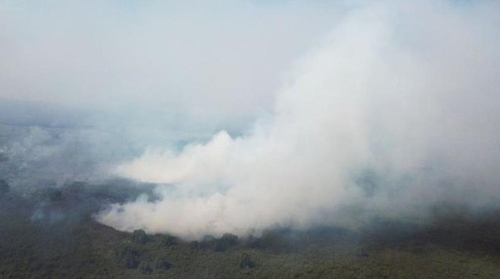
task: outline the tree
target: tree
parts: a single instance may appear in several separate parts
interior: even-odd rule
[[[160,238],[160,242],[162,246],[172,246],[178,243],[176,237],[169,235],[162,235]]]
[[[248,254],[243,254],[243,256],[240,262],[240,268],[244,269],[247,268],[252,268],[256,267],[256,265],[254,261],[252,260]]]
[[[150,263],[142,262],[141,262],[138,267],[138,268],[142,274],[150,274],[154,271],[153,270],[149,264]]]
[[[147,243],[150,239],[149,237],[144,230],[140,229],[138,230],[134,230],[131,237],[133,242],[143,244]]]
[[[163,270],[167,270],[173,267],[172,263],[165,257],[163,256],[158,256],[155,260],[154,265],[156,269]]]
[[[121,245],[117,247],[116,248],[116,252],[119,258],[119,259],[126,268],[130,269],[134,269],[138,267],[140,263],[140,254],[137,250],[132,248],[127,245]]]
[[[235,246],[238,242],[238,237],[235,235],[229,233],[225,233],[221,238],[216,240],[215,242],[214,249],[217,252],[223,252],[230,248],[230,247]]]

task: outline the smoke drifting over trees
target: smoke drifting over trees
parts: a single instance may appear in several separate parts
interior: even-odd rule
[[[457,206],[473,212],[498,208],[500,148],[499,46],[500,5],[492,1],[330,1],[335,3],[279,1],[270,4],[226,0],[214,5],[195,0],[187,4],[127,1],[119,7],[112,1],[79,1],[42,5],[5,1],[0,8],[0,109],[0,122],[26,126],[20,140],[1,135],[0,173],[13,192],[37,187],[62,185],[74,181],[122,178],[157,185],[152,194],[127,202],[114,203],[93,218],[118,230],[168,233],[186,239],[200,239],[207,234],[219,237],[227,233],[239,236],[258,235],[269,228],[307,229],[316,226],[358,227],[375,218],[404,219],[424,223],[442,203]],[[45,104],[53,112],[65,106],[64,112],[35,121],[13,115],[15,100]]]
[[[317,225],[357,226],[372,218],[407,218],[424,221],[436,205],[447,203],[478,210],[497,206],[500,196],[499,175],[496,169],[500,162],[499,114],[498,77],[499,54],[495,47],[498,42],[498,5],[490,3],[421,2],[409,4],[390,2],[364,4],[344,14],[322,42],[296,63],[289,78],[278,92],[272,114],[257,121],[253,127],[241,136],[233,137],[223,131],[218,133],[208,142],[187,144],[181,152],[150,149],[142,156],[117,168],[115,173],[135,180],[165,184],[156,188],[160,199],[152,202],[142,199],[122,205],[117,204],[97,217],[99,221],[122,230],[141,228],[151,232],[168,232],[188,238],[199,238],[207,234],[219,236],[226,232],[242,235],[258,233],[269,227],[307,228]]]

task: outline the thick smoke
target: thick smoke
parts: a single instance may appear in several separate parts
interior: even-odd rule
[[[498,4],[487,2],[478,3],[433,1],[427,2],[365,4],[345,14],[323,42],[298,61],[278,93],[272,115],[261,118],[245,135],[233,137],[221,130],[209,142],[188,144],[180,151],[149,148],[141,157],[116,167],[116,174],[132,179],[163,184],[156,189],[159,200],[153,201],[143,198],[131,203],[113,205],[111,209],[98,215],[96,220],[121,230],[145,229],[150,232],[167,232],[191,239],[228,232],[240,235],[256,234],[267,228],[281,226],[304,229],[317,225],[357,226],[370,218],[410,218],[416,221],[425,219],[435,206],[445,203],[457,204],[468,208],[479,209],[497,206],[500,196],[500,175],[497,169],[500,164],[500,98],[498,94],[500,57],[497,47],[499,42],[500,11]]]

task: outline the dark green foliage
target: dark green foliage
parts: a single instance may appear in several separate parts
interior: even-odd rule
[[[10,190],[10,186],[5,180],[1,179],[0,180],[0,195],[2,195],[8,193]]]
[[[255,262],[252,260],[248,254],[243,254],[243,256],[241,260],[239,265],[241,269],[250,268],[255,268],[256,266]]]
[[[139,261],[136,257],[129,255],[128,255],[123,259],[124,267],[125,267],[129,269],[136,269],[139,265],[140,262]]]
[[[66,184],[60,189],[63,190],[63,194],[73,195],[82,198],[88,198],[100,200],[112,203],[121,203],[134,200],[140,195],[145,194],[151,197],[155,197],[153,191],[154,186],[148,184],[137,186],[139,185],[134,185],[129,182],[120,180],[118,181],[110,181],[104,184],[98,185],[93,185],[86,182],[77,181]]]
[[[153,270],[149,264],[150,263],[143,262],[141,263],[140,263],[138,267],[139,271],[143,274],[150,274],[154,271]]]
[[[167,247],[172,246],[178,243],[178,241],[176,237],[169,235],[160,235],[159,238],[159,240],[162,246],[166,246]]]
[[[171,262],[169,262],[167,258],[163,256],[159,256],[155,259],[155,263],[154,265],[155,269],[162,270],[167,270],[171,268],[173,266]]]
[[[203,241],[187,243],[168,235],[149,235],[139,230],[133,233],[120,232],[95,222],[91,219],[66,218],[51,226],[44,225],[45,221],[33,222],[31,218],[34,211],[48,202],[38,195],[35,200],[19,197],[13,190],[8,199],[0,199],[0,278],[500,278],[500,213],[490,213],[472,220],[449,214],[441,214],[432,225],[418,229],[402,222],[377,222],[357,234],[346,230],[324,229],[302,232],[287,230],[268,231],[260,237],[251,237],[243,241],[228,233],[220,238],[207,237]],[[72,214],[76,215],[81,209],[75,196],[83,197],[88,202],[85,190],[72,192],[62,188],[62,202],[46,205],[43,210],[61,209],[66,215]]]
[[[287,232],[275,231],[265,231],[262,236],[258,238],[254,237],[249,237],[247,243],[251,248],[256,249],[267,249],[276,252],[285,252],[291,250],[291,245],[287,238]]]
[[[146,244],[149,240],[150,242],[150,237],[146,234],[144,230],[140,229],[141,230],[134,230],[134,231],[131,236],[131,240],[136,243],[142,244]]]
[[[199,241],[195,241],[191,242],[189,246],[190,246],[191,250],[197,251],[201,249],[201,245],[200,245]]]
[[[367,249],[363,249],[365,248],[361,249],[360,249],[357,254],[357,256],[362,257],[369,257],[369,253],[368,253]]]
[[[230,247],[234,246],[238,244],[238,238],[237,236],[232,234],[226,233],[220,239],[216,239],[214,245],[214,250],[217,252],[223,252],[230,248]]]
[[[139,251],[127,245],[120,245],[120,246],[116,248],[116,251],[119,259],[123,266],[129,269],[134,269],[138,267],[140,263],[140,255]]]

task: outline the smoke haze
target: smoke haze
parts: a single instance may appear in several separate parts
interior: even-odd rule
[[[321,3],[311,5],[294,2],[259,3],[254,1],[220,1],[214,4],[203,1],[149,1],[145,3],[138,1],[55,1],[39,3],[4,1],[0,4],[0,45],[1,59],[0,70],[1,98],[51,103],[59,105],[115,113],[119,118],[165,129],[174,127],[205,132],[223,128],[236,130],[272,108],[274,93],[279,86],[281,75],[294,60],[320,39],[336,20],[336,5]],[[130,123],[118,123],[124,127]]]
[[[496,5],[440,2],[408,5],[389,2],[382,4],[365,5],[344,15],[324,41],[296,64],[289,79],[278,93],[272,116],[260,119],[244,136],[232,137],[223,131],[216,134],[209,142],[188,144],[181,152],[149,150],[142,156],[117,168],[117,174],[137,180],[167,184],[157,189],[160,200],[153,202],[143,200],[116,206],[97,217],[100,221],[123,230],[142,228],[154,232],[167,232],[190,238],[199,238],[206,234],[217,235],[227,232],[243,235],[255,233],[274,226],[304,229],[316,225],[356,226],[369,218],[381,217],[421,219],[426,217],[434,206],[445,203],[454,203],[475,208],[495,207],[499,197],[497,166],[500,162],[498,76],[499,54],[494,47],[498,41]]]
[[[143,196],[133,202],[117,204],[95,216],[98,221],[120,230],[170,233],[188,239],[199,239],[206,235],[219,236],[227,232],[243,236],[276,227],[303,229],[321,225],[356,227],[375,218],[394,218],[424,222],[440,204],[454,204],[476,211],[498,207],[500,194],[498,166],[500,162],[500,113],[499,78],[500,6],[492,1],[358,1],[351,5],[278,1],[274,3],[238,2],[209,6],[201,1],[193,8],[172,3],[143,5],[132,1],[132,7],[125,8],[108,22],[113,4],[80,5],[70,4],[47,9],[56,16],[54,23],[44,23],[40,38],[30,33],[12,36],[22,12],[45,18],[40,13],[4,4],[0,13],[9,14],[3,37],[14,36],[22,45],[16,48],[4,42],[0,47],[20,55],[6,55],[8,63],[0,68],[4,78],[0,78],[4,98],[54,102],[68,106],[93,107],[117,114],[109,126],[127,127],[125,136],[143,153],[131,159],[130,153],[120,161],[115,158],[109,175],[156,184],[156,200]],[[64,11],[91,8],[95,21],[79,13],[85,25],[61,16]],[[195,131],[189,142],[178,148],[170,142],[178,131]],[[110,118],[91,114],[91,123],[109,122]],[[60,31],[62,22],[71,22],[72,31]],[[144,127],[152,128],[150,133],[140,134]]]

